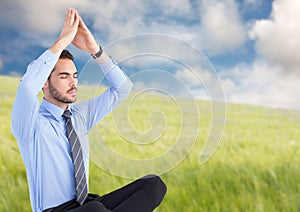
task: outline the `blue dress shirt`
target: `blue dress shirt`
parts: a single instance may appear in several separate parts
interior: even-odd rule
[[[33,211],[42,211],[48,208],[55,207],[76,197],[74,171],[71,154],[70,145],[66,135],[65,121],[62,115],[65,110],[43,99],[40,106],[38,95],[59,58],[48,49],[37,59],[30,64],[19,85],[12,111],[12,131],[17,141],[24,164],[26,168],[30,194],[31,207]],[[100,95],[88,101],[72,104],[68,106],[71,112],[71,117],[73,125],[80,139],[83,149],[83,156],[88,180],[88,133],[94,125],[115,108],[130,92],[132,88],[132,83],[113,61],[109,61],[99,64],[106,77],[110,85],[108,89]]]

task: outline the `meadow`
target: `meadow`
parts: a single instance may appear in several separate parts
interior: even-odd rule
[[[206,101],[197,101],[201,118],[199,133],[196,142],[188,156],[174,168],[161,175],[168,188],[166,197],[156,212],[193,211],[227,211],[231,212],[240,211],[270,212],[279,211],[300,211],[300,111],[292,111],[247,105],[226,103],[226,124],[221,141],[214,155],[204,164],[199,165],[199,157],[208,134],[211,118],[208,113],[201,113],[210,106]],[[0,211],[31,211],[25,168],[19,153],[17,144],[11,133],[10,127],[11,119],[10,113],[19,80],[18,78],[0,76],[0,178]],[[141,149],[135,145],[124,143],[114,130],[106,130],[112,123],[109,116],[104,122],[105,126],[101,131],[102,136],[106,138],[110,146],[131,157],[141,158],[154,156],[165,151],[168,145],[172,145],[170,136],[177,134],[179,129],[176,123],[177,117],[166,115],[169,120],[171,127],[167,128],[167,133],[162,136],[163,145],[154,143],[150,149]],[[106,193],[132,181],[132,179],[123,178],[112,174],[100,168],[97,164],[91,161],[90,166],[90,192],[102,194]],[[151,104],[159,105],[171,114],[173,109],[154,96],[146,98],[133,108],[132,117],[132,127],[139,131],[144,131],[150,127],[149,122],[143,120],[150,114],[146,114]]]

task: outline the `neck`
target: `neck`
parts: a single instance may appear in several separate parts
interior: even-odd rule
[[[67,108],[69,104],[58,101],[57,100],[52,98],[47,98],[46,96],[42,97],[49,102],[63,109],[63,110],[67,109]]]

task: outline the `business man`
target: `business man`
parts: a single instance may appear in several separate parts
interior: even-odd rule
[[[83,150],[81,146],[87,146],[88,139],[87,135],[91,128],[118,105],[130,92],[132,88],[132,83],[120,69],[118,65],[108,56],[98,44],[78,13],[75,9],[70,8],[67,12],[60,36],[53,45],[29,65],[19,85],[12,111],[12,131],[18,143],[21,155],[26,168],[30,194],[31,205],[33,211],[121,211],[140,212],[151,211],[161,203],[166,191],[166,187],[161,178],[155,175],[149,175],[139,179],[117,190],[102,196],[88,193],[88,152]],[[71,43],[79,49],[87,51],[97,61],[110,85],[108,89],[100,95],[88,101],[76,103],[77,87],[77,71],[73,61],[73,57],[69,51],[65,50]],[[38,94],[42,89],[44,95],[40,105],[38,98]]]

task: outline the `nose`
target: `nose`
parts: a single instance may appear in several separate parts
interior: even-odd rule
[[[72,87],[77,85],[78,79],[76,77],[70,76],[70,86]]]

